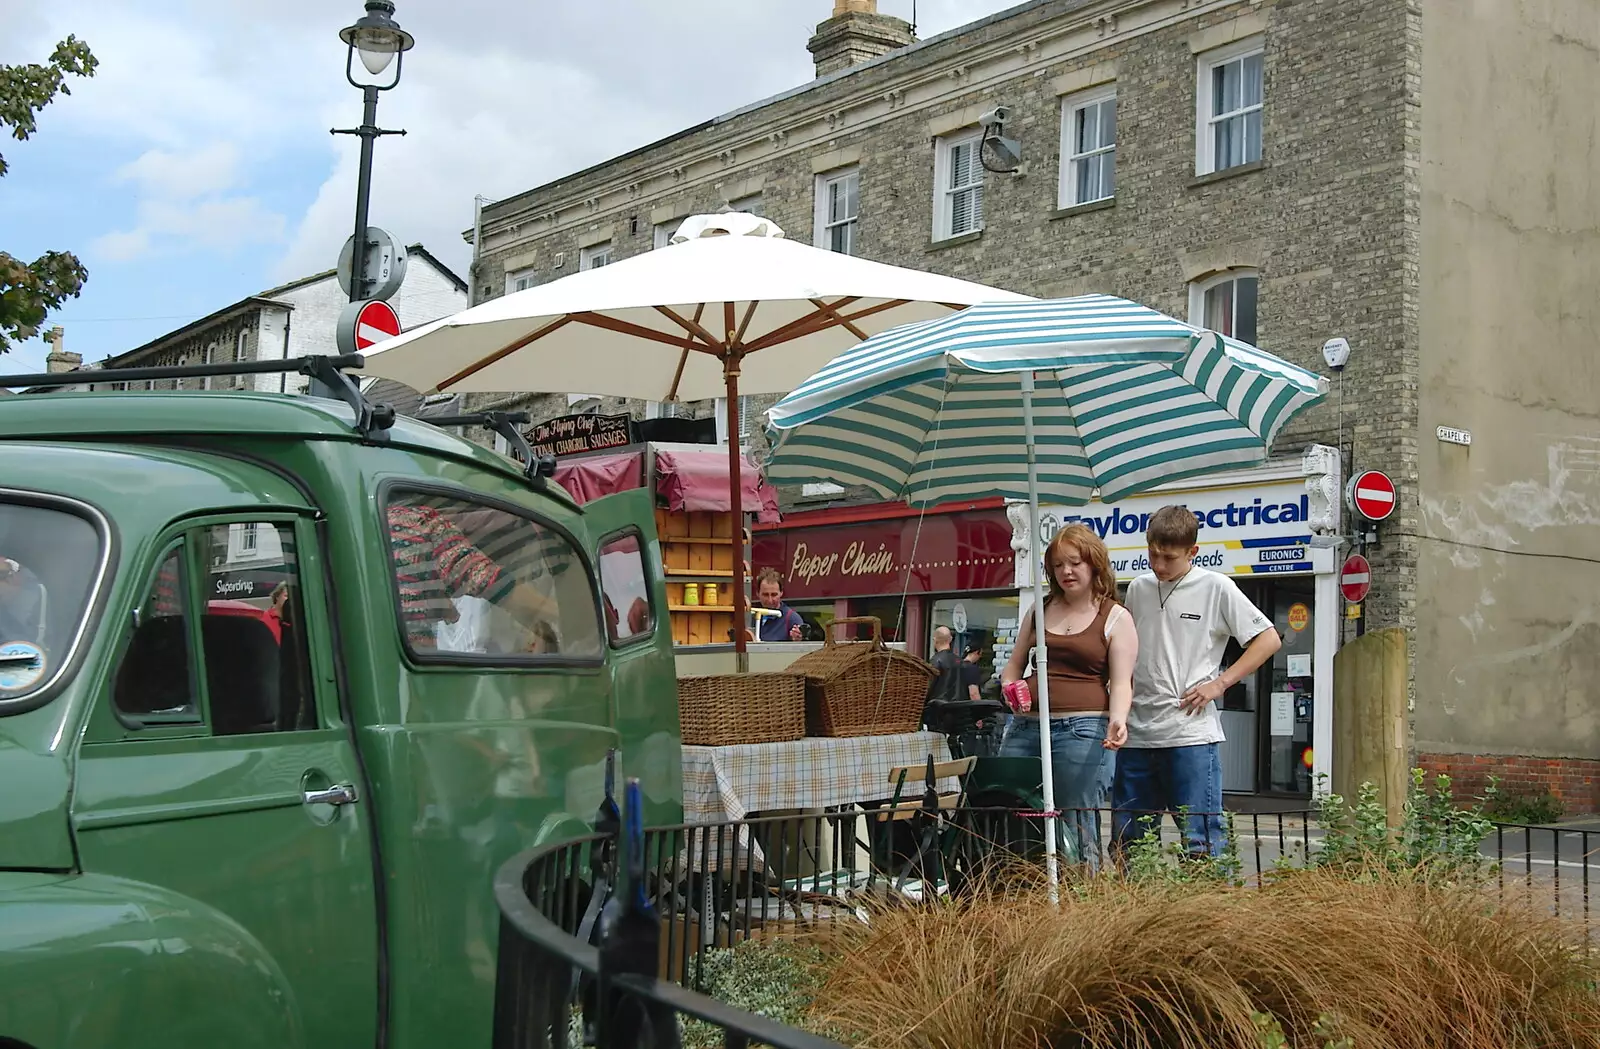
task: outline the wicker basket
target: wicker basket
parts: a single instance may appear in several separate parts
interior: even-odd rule
[[[795,741],[805,736],[805,678],[797,672],[691,676],[678,679],[678,690],[681,736],[683,745],[720,746]]]
[[[823,647],[800,657],[787,670],[806,675],[806,726],[808,735],[830,737],[881,735],[915,732],[920,726],[929,685],[937,673],[931,664],[912,655],[888,648],[882,641],[881,620],[872,616],[834,619]],[[872,640],[863,642],[837,642],[832,635],[832,626],[850,623],[866,623],[872,626]]]

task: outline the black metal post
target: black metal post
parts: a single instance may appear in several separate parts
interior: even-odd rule
[[[348,301],[354,302],[366,298],[368,289],[367,270],[367,234],[374,140],[384,133],[375,125],[379,88],[371,84],[363,86],[363,116],[361,125],[354,129],[334,129],[333,134],[357,134],[361,140],[354,233],[352,244],[351,275]],[[307,386],[311,396],[334,398],[338,392],[314,375]]]
[[[363,89],[363,123],[355,132],[361,140],[355,220],[350,301],[357,301],[367,296],[366,260],[368,216],[374,141],[382,132],[376,125],[376,112],[379,89],[374,85],[365,85]]]

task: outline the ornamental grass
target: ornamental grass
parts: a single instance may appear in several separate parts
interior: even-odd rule
[[[1555,918],[1487,898],[1480,888],[1387,869],[1353,872],[1326,868],[1283,872],[1257,888],[1203,881],[1144,883],[1105,877],[1075,885],[1056,906],[1039,887],[1008,878],[1005,889],[929,906],[878,906],[865,924],[840,923],[820,942],[827,959],[807,1025],[842,1033],[845,1043],[871,1049],[1270,1049],[1600,1049],[1600,965],[1582,949],[1579,931]]]

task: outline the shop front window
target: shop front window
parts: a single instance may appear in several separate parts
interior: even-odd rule
[[[801,617],[804,623],[804,641],[820,641],[825,639],[830,626],[835,617],[835,605],[833,601],[799,602],[789,603],[790,607]]]
[[[851,615],[855,617],[875,617],[880,620],[882,628],[882,639],[886,643],[903,641],[907,601],[899,596],[853,600]],[[854,624],[846,627],[847,634],[842,639],[868,640],[871,636],[870,626],[866,624]]]
[[[953,649],[959,658],[965,659],[967,653],[975,649],[979,651],[980,689],[992,682],[1009,657],[1015,642],[1020,603],[1017,596],[1000,596],[940,598],[932,601],[928,627],[927,652],[932,652],[932,631],[940,626],[948,627],[953,635]]]

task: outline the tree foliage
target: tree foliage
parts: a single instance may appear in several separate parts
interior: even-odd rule
[[[50,311],[59,307],[67,299],[79,295],[89,273],[72,253],[50,251],[29,264],[0,250],[0,354],[8,350],[12,342],[33,337]],[[37,115],[59,95],[70,94],[69,77],[92,77],[98,64],[86,43],[70,35],[58,44],[46,64],[0,65],[0,128],[8,128],[13,139],[27,141],[37,129]],[[9,171],[5,158],[0,155],[0,177]]]

